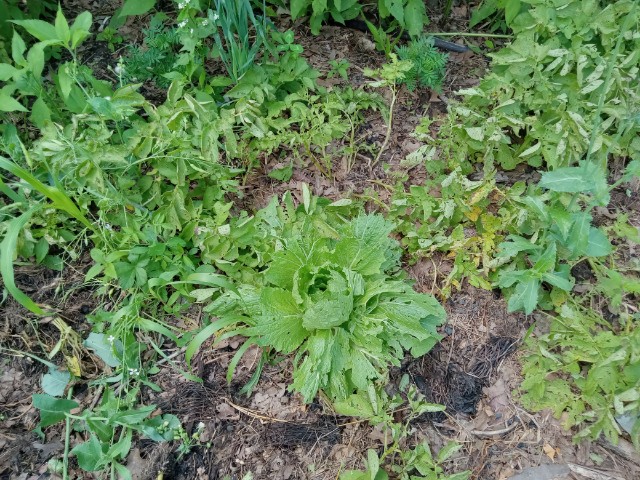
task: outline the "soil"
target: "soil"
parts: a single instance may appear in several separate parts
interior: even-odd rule
[[[640,457],[603,442],[585,442],[576,447],[571,440],[573,432],[564,430],[548,411],[535,414],[523,410],[516,397],[521,380],[517,349],[529,328],[543,318],[508,313],[501,296],[465,285],[445,302],[449,322],[441,329],[444,340],[425,357],[407,360],[392,372],[391,389],[405,373],[428,400],[448,406],[445,414],[425,415],[413,424],[410,443],[426,438],[435,452],[451,439],[463,443],[450,471],[471,470],[473,479],[502,480],[509,478],[620,478],[630,480],[640,478]],[[213,348],[204,346],[192,363],[201,383],[186,380],[180,371],[188,371],[182,351],[176,347],[165,350],[172,362],[161,362],[153,381],[161,388],[159,393],[143,386],[143,403],[157,405],[156,413],[176,414],[190,434],[201,421],[205,425],[200,445],[181,455],[175,443],[159,443],[137,439],[126,463],[135,479],[240,479],[250,471],[256,480],[334,480],[344,470],[361,468],[368,448],[382,450],[383,434],[366,423],[335,415],[325,403],[306,405],[286,388],[291,371],[290,359],[266,367],[251,397],[238,392],[251,376],[259,352],[250,350],[243,358],[230,385],[225,380],[227,367],[241,342],[233,337]],[[29,355],[46,358],[60,337],[60,324],[52,317],[36,318],[8,298],[0,307],[0,345],[10,353],[0,356],[0,479],[32,480],[57,477],[47,471],[47,461],[61,456],[65,434],[59,426],[47,427],[42,438],[34,432],[39,416],[31,404],[31,395],[40,392],[39,383],[46,369]],[[488,66],[486,57],[468,52],[450,54],[449,68],[442,93],[400,91],[390,144],[378,166],[364,155],[348,173],[336,159],[336,174],[333,182],[311,168],[296,168],[290,182],[280,182],[267,177],[270,164],[248,176],[243,203],[245,208],[259,208],[288,189],[301,197],[301,183],[310,183],[315,194],[336,199],[373,190],[385,202],[393,172],[403,169],[399,161],[421,145],[411,134],[423,117],[439,118],[458,89],[475,85]],[[39,303],[48,305],[64,323],[84,339],[91,329],[86,317],[103,301],[82,281],[90,259],[84,257],[61,273],[27,266],[17,268],[16,284]],[[327,73],[330,59],[347,59],[350,64],[350,83],[359,88],[366,82],[362,70],[380,66],[385,56],[375,51],[367,33],[330,25],[315,38],[303,24],[290,24],[283,18],[281,27],[293,28],[312,66]],[[438,265],[429,259],[406,268],[420,292],[436,293],[448,260],[443,257]],[[114,79],[107,65],[115,66],[120,52],[110,52],[103,43],[88,44],[82,56],[101,78]],[[120,1],[69,0],[63,3],[68,18],[85,9],[91,10],[98,24],[111,15]],[[601,222],[610,224],[612,215],[627,212],[633,225],[640,225],[640,200],[630,202],[624,191],[616,191],[609,209],[600,213]],[[469,15],[468,5],[456,1],[451,18],[445,21],[432,14],[432,27],[450,31],[464,31]],[[387,129],[379,115],[372,114],[359,132],[363,139],[379,147]],[[555,476],[529,470],[533,476],[521,477],[531,467],[578,465],[600,472],[600,476],[586,476],[564,470]],[[587,265],[579,264],[573,272],[579,283],[588,284],[594,277]],[[88,355],[81,360],[86,379],[98,374],[97,361]],[[123,33],[135,36],[145,18],[128,21]],[[97,400],[87,391],[78,393],[80,404],[88,405]],[[80,470],[71,462],[72,478],[98,478]],[[628,261],[637,261],[639,252],[629,245],[625,251]],[[410,172],[411,179],[418,182],[426,173],[417,168]],[[50,360],[60,365],[64,361],[60,353]],[[144,93],[153,96],[153,87],[146,85]],[[72,442],[81,441],[80,434],[73,434]],[[479,46],[484,39],[474,39]]]

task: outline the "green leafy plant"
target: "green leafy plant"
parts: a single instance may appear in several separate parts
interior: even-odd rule
[[[493,71],[476,87],[461,91],[463,102],[449,106],[453,120],[440,133],[441,139],[450,138],[451,143],[458,146],[452,153],[455,165],[465,165],[466,172],[471,172],[471,163],[482,162],[487,172],[497,165],[509,170],[524,162],[534,167],[556,168],[575,165],[588,154],[602,162],[608,152],[618,156],[634,158],[639,155],[638,123],[630,121],[639,109],[637,90],[636,53],[640,47],[640,40],[630,34],[640,15],[637,2],[626,0],[605,3],[572,0],[556,15],[549,16],[555,4],[550,0],[521,0],[515,12],[511,23],[515,39],[497,53],[491,53]]]
[[[282,0],[269,2],[289,7],[293,20],[309,14],[311,30],[315,34],[319,33],[322,23],[330,17],[337,22],[343,23],[359,16],[363,6],[358,0],[328,0],[324,2],[315,2],[311,0],[292,0],[288,1]],[[424,27],[428,22],[425,5],[421,0],[377,0],[377,12],[380,18],[392,20],[414,37],[421,34]]]
[[[314,210],[310,200],[296,211],[295,222],[274,238],[282,247],[272,255],[260,285],[240,284],[237,292],[228,292],[205,308],[219,319],[208,326],[188,350],[189,355],[209,336],[233,324],[232,332],[249,337],[230,367],[230,373],[244,351],[252,344],[281,353],[296,353],[292,389],[300,393],[306,402],[311,402],[320,389],[332,399],[344,399],[356,390],[366,390],[371,383],[385,381],[389,365],[398,365],[406,350],[416,357],[422,355],[431,349],[438,339],[435,327],[444,321],[444,311],[433,297],[414,292],[409,283],[397,275],[399,252],[397,244],[388,237],[393,227],[380,216],[361,215],[351,221],[332,224],[323,221],[322,212]]]
[[[76,57],[77,47],[89,36],[92,18],[89,12],[81,13],[70,26],[59,8],[54,25],[37,19],[19,20],[12,20],[13,23],[23,28],[38,41],[27,50],[27,44],[16,30],[13,34],[11,53],[13,62],[0,64],[0,80],[7,83],[0,89],[0,111],[25,113],[31,111],[30,120],[41,129],[50,119],[59,120],[71,113],[81,113],[87,106],[87,96],[93,94],[111,95],[111,88],[107,83],[96,80],[89,68],[81,66]],[[71,57],[70,61],[60,63],[56,71],[52,73],[55,89],[46,81],[45,62],[45,52],[57,47],[65,49]],[[35,96],[35,101],[30,102]]]
[[[390,474],[401,480],[467,480],[472,473],[468,471],[445,475],[443,465],[463,446],[454,442],[450,442],[442,447],[435,459],[425,439],[410,447],[411,437],[410,433],[412,422],[425,413],[444,411],[444,406],[426,402],[415,386],[410,384],[408,376],[404,374],[399,385],[400,393],[390,397],[383,391],[377,391],[371,386],[367,392],[361,392],[335,405],[339,413],[370,419],[370,423],[381,429],[385,436],[382,453],[378,455],[375,450],[368,449],[364,471],[347,471],[340,474],[340,480],[387,480]]]
[[[3,45],[3,50],[7,50],[3,54],[9,53],[13,29],[11,23],[12,20],[40,20],[54,14],[57,8],[56,2],[48,0],[29,0],[25,1],[17,0],[0,0],[0,41]],[[5,61],[1,57],[0,60]]]
[[[340,76],[343,80],[348,81],[348,70],[351,64],[347,60],[343,59],[338,60],[331,60],[329,63],[331,69],[327,75],[330,78]]]
[[[564,424],[566,428],[578,426],[579,430],[574,439],[578,441],[585,438],[596,439],[602,434],[615,443],[622,431],[615,418],[626,414],[636,419],[630,433],[636,447],[640,448],[640,369],[640,333],[637,316],[629,318],[618,329],[611,325],[593,312],[577,305],[564,305],[557,316],[549,319],[550,325],[549,333],[527,340],[523,368],[525,378],[521,387],[525,392],[520,398],[526,407],[537,410],[549,408],[558,416],[564,413]]]
[[[269,26],[267,22],[266,15],[256,18],[253,12],[250,0],[240,0],[233,2],[221,0],[215,0],[215,11],[210,9],[208,17],[215,30],[213,36],[216,47],[216,53],[224,64],[231,79],[236,82],[246,73],[253,64],[258,54],[264,49],[272,48],[269,38]],[[222,36],[218,31],[222,30]]]
[[[118,33],[118,30],[110,26],[106,26],[96,37],[97,40],[106,42],[110,51],[113,52],[115,51],[116,47],[124,42],[124,37]]]
[[[433,45],[433,38],[421,36],[411,41],[406,45],[396,47],[396,51],[400,60],[407,61],[411,61],[412,67],[404,76],[403,81],[411,91],[418,87],[425,87],[440,91],[442,87],[448,55],[440,52]]]
[[[393,117],[397,94],[398,84],[402,82],[412,67],[412,63],[408,61],[399,60],[395,54],[391,54],[391,61],[382,65],[380,69],[373,70],[369,69],[364,70],[366,75],[375,79],[368,84],[375,88],[389,88],[391,95],[391,101],[389,105],[389,113],[385,138],[373,163],[374,166],[380,161],[381,157],[387,146],[390,138],[393,124]]]
[[[181,45],[178,30],[165,25],[167,18],[166,14],[158,13],[152,17],[148,27],[142,30],[143,40],[141,45],[132,44],[127,47],[126,55],[121,63],[123,83],[153,81],[157,86],[165,88],[169,86],[170,82],[164,75],[174,69]]]

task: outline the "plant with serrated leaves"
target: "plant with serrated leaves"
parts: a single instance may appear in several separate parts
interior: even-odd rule
[[[441,92],[448,55],[437,50],[433,45],[433,37],[429,37],[421,36],[411,41],[406,45],[396,47],[396,51],[400,60],[409,61],[412,63],[412,68],[405,73],[402,83],[406,84],[408,89],[412,92],[417,87],[429,88]]]
[[[127,46],[125,55],[120,63],[122,72],[122,80],[124,84],[152,80],[158,87],[167,88],[172,82],[163,75],[172,71],[177,61],[181,44],[178,29],[169,27],[165,23],[168,18],[166,14],[160,13],[152,17],[148,26],[142,30],[143,39],[141,44],[131,44]]]
[[[530,189],[527,195],[513,202],[526,208],[526,215],[522,216],[507,241],[498,245],[498,253],[490,268],[499,268],[497,275],[497,285],[502,288],[514,289],[509,292],[509,311],[522,310],[530,314],[546,296],[546,308],[562,304],[573,287],[573,279],[570,274],[571,264],[585,258],[595,259],[609,255],[614,249],[603,230],[592,225],[592,209],[597,206],[607,206],[611,191],[640,173],[640,161],[631,161],[618,181],[611,185],[607,183],[605,170],[592,163],[582,162],[580,166],[560,168],[543,174],[538,186],[549,191],[545,193],[537,189]],[[542,287],[544,282],[551,287],[548,293]]]
[[[183,428],[178,418],[169,414],[149,417],[157,409],[155,405],[139,406],[140,383],[157,390],[159,387],[150,381],[140,363],[140,354],[146,347],[134,340],[133,335],[129,334],[121,340],[101,334],[91,333],[84,344],[87,349],[91,350],[108,366],[116,370],[115,377],[93,380],[93,385],[102,387],[101,404],[72,413],[80,404],[72,398],[74,384],[83,382],[79,376],[65,377],[58,375],[47,383],[43,382],[45,393],[32,395],[33,406],[40,412],[40,420],[37,429],[41,434],[43,429],[64,421],[65,425],[65,450],[62,460],[62,474],[67,479],[70,454],[75,457],[80,468],[87,472],[106,471],[113,477],[117,474],[123,478],[131,478],[130,473],[123,464],[130,452],[135,433],[158,442],[176,440],[180,442],[179,450],[191,448],[194,442],[190,438],[185,442]],[[70,437],[72,430],[84,436],[85,440],[70,449]],[[114,389],[109,385],[114,381],[120,381],[120,388]],[[67,398],[61,398],[66,390]]]
[[[232,330],[217,338],[225,338],[232,333],[249,337],[230,366],[231,372],[247,348],[254,344],[266,350],[287,354],[295,353],[293,380],[290,389],[300,393],[306,402],[311,402],[320,389],[332,400],[345,399],[355,391],[366,390],[371,384],[384,382],[390,365],[399,365],[406,350],[414,356],[422,355],[431,349],[439,339],[435,329],[445,320],[444,310],[431,295],[415,293],[409,283],[399,275],[399,249],[397,243],[388,237],[393,227],[378,215],[360,215],[352,220],[329,224],[322,220],[322,212],[313,213],[309,201],[298,210],[295,221],[273,239],[279,246],[266,265],[263,280],[260,284],[239,284],[236,292],[227,292],[204,309],[217,318],[187,351],[191,354],[209,336],[224,328]]]
[[[457,147],[450,152],[451,163],[464,166],[466,173],[471,172],[473,163],[483,163],[487,172],[497,165],[509,170],[524,162],[534,167],[545,166],[550,169],[575,165],[589,154],[598,162],[605,162],[609,153],[621,157],[636,158],[640,153],[640,124],[630,120],[640,112],[640,97],[638,93],[640,38],[635,32],[640,21],[640,9],[634,0],[622,0],[611,2],[569,0],[557,12],[555,0],[522,0],[508,3],[518,5],[517,9],[509,10],[509,20],[515,39],[499,51],[491,54],[493,68],[478,86],[460,91],[462,102],[451,104],[449,110],[452,121],[445,124],[439,135]]]
[[[368,419],[371,424],[381,429],[385,436],[383,453],[379,455],[372,449],[368,450],[364,471],[358,470],[345,471],[339,476],[340,480],[387,480],[390,472],[398,480],[467,480],[472,473],[467,471],[446,475],[443,466],[463,446],[452,441],[442,447],[435,458],[426,439],[419,441],[416,445],[409,447],[410,433],[413,422],[426,413],[444,411],[444,406],[426,402],[423,396],[414,385],[410,384],[408,375],[405,374],[400,381],[398,393],[390,398],[384,390],[377,390],[372,386],[365,392],[360,392],[335,405],[336,409],[339,413]]]
[[[564,426],[568,428],[575,426],[580,428],[573,440],[591,439],[595,441],[602,433],[615,444],[622,431],[618,422],[623,417],[633,418],[629,432],[636,447],[640,449],[640,331],[637,314],[629,318],[619,326],[613,326],[591,310],[577,305],[563,305],[558,316],[550,318],[549,333],[526,340],[523,361],[524,380],[520,388],[525,392],[521,397],[524,407],[536,410],[551,409],[558,418],[562,415]]]

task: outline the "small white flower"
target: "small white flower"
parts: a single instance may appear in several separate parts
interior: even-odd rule
[[[182,28],[186,26],[188,22],[187,20],[184,20],[180,22],[179,21],[178,26],[180,28]]]
[[[214,21],[217,21],[219,19],[219,15],[216,13],[214,13],[212,17],[213,22]]]
[[[197,426],[197,430],[201,430],[200,431],[204,429],[205,428],[205,424],[203,422],[199,422]]]
[[[109,231],[112,231],[113,229],[112,225],[108,223],[105,223],[104,226],[105,229]],[[107,100],[111,99],[109,98],[111,97],[106,97]]]
[[[107,339],[110,344],[113,344],[115,340],[115,337],[112,335],[110,335]]]
[[[208,19],[203,19],[202,24],[202,26],[207,26],[209,23]]]
[[[129,375],[132,376],[138,376],[140,373],[141,372],[137,369],[130,368],[129,371]]]
[[[192,27],[190,30],[190,34],[193,34],[194,33],[194,29]]]

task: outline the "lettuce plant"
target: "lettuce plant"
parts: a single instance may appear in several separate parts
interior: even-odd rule
[[[366,390],[372,382],[384,382],[390,365],[399,365],[406,351],[417,357],[429,351],[440,340],[435,328],[445,320],[444,308],[432,296],[415,292],[410,283],[399,276],[399,244],[388,236],[394,226],[377,215],[362,215],[332,228],[314,216],[302,215],[301,221],[275,242],[281,247],[271,257],[261,285],[242,285],[236,293],[230,292],[208,305],[207,310],[219,318],[211,326],[210,333],[223,326],[236,325],[234,329],[224,335],[241,334],[249,337],[239,355],[251,344],[284,354],[295,353],[293,380],[290,389],[300,393],[306,402],[312,401],[319,389],[333,400],[341,400],[357,391]],[[238,362],[238,355],[231,368]]]

